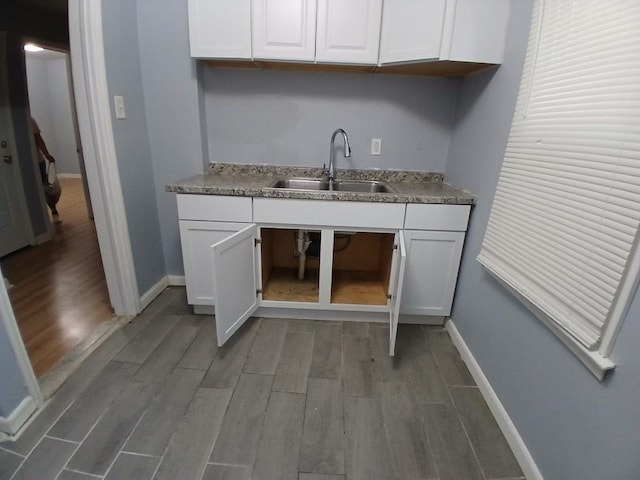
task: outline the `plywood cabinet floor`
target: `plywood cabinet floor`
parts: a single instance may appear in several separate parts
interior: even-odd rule
[[[443,327],[399,326],[397,356],[392,359],[387,354],[388,328],[375,324],[251,318],[223,347],[217,349],[213,316],[190,315],[183,288],[169,288],[143,314],[118,331],[88,357],[16,443],[0,443],[0,478],[28,479],[70,478],[211,480],[220,478],[274,480],[522,479],[522,473],[479,392]]]

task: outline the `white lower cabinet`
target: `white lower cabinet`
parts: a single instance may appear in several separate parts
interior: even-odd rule
[[[213,222],[205,221],[179,220],[179,223],[188,303],[192,305],[209,306],[215,306],[214,283],[214,277],[208,254],[211,245],[216,243],[245,228],[249,224],[243,223]]]
[[[465,235],[465,232],[452,232],[405,230],[404,234],[409,261],[406,267],[404,291],[400,310],[402,314],[436,316],[448,316],[451,310]]]
[[[177,195],[188,302],[209,311],[214,305],[219,345],[223,345],[259,307],[262,314],[287,311],[303,318],[322,318],[356,315],[389,316],[389,354],[394,355],[397,327],[400,316],[444,317],[450,313],[470,207],[462,205],[431,205],[277,199],[196,195]]]

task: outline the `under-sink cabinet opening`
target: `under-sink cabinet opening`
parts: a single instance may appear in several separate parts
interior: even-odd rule
[[[338,304],[387,305],[395,234],[389,233],[344,232],[336,231],[334,235],[331,295],[331,303]]]
[[[261,228],[261,254],[262,296],[263,300],[306,302],[319,302],[320,275],[320,255],[321,231],[267,228]]]

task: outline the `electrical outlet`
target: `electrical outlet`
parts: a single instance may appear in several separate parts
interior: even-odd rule
[[[382,140],[378,138],[373,138],[371,141],[371,155],[381,155],[381,148]]]
[[[125,119],[126,115],[123,97],[121,96],[114,96],[115,115],[116,119]]]

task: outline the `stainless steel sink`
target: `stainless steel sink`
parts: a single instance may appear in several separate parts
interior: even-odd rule
[[[338,181],[334,182],[334,190],[338,191],[372,193],[390,193],[395,191],[387,184],[380,181],[358,181],[346,180],[344,181]]]
[[[381,181],[367,181],[342,180],[334,182],[333,191],[367,193],[393,193],[394,191],[389,185]],[[269,188],[303,190],[330,191],[330,185],[328,180],[321,178],[285,178],[283,179],[278,179],[271,184]]]
[[[277,180],[269,186],[272,188],[291,189],[304,190],[329,190],[329,184],[328,180],[319,178],[286,178]]]

